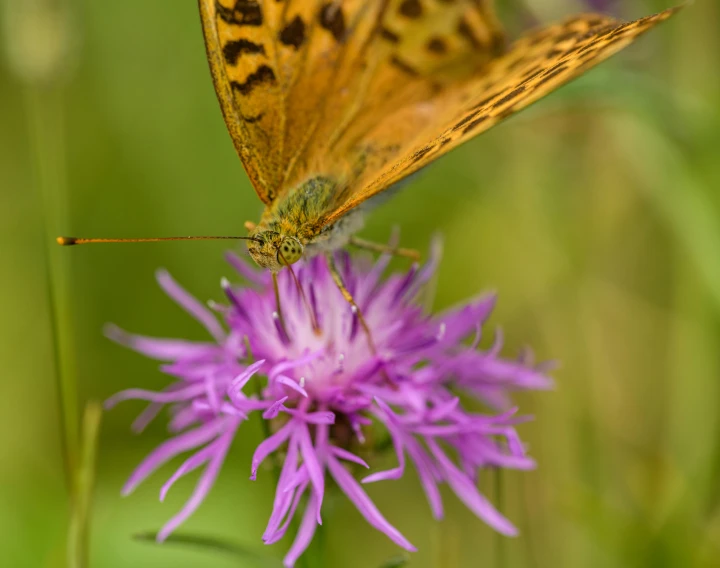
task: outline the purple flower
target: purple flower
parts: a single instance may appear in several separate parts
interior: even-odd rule
[[[426,315],[415,300],[435,270],[439,254],[436,246],[428,264],[382,279],[389,258],[383,256],[374,264],[338,253],[340,270],[371,331],[374,351],[356,315],[335,286],[324,258],[317,257],[294,267],[305,301],[287,269],[278,275],[283,318],[278,317],[270,274],[256,272],[232,254],[227,259],[250,284],[241,287],[222,281],[228,304],[205,307],[177,284],[165,271],[157,274],[163,290],[206,328],[213,341],[195,342],[130,335],[112,326],[109,337],[146,355],[164,361],[161,370],[177,379],[161,392],[131,389],[119,393],[106,402],[110,407],[123,400],[140,399],[151,402],[133,426],[141,431],[166,403],[171,405],[170,430],[176,434],[153,451],[133,473],[122,491],[125,495],[164,463],[182,453],[193,452],[161,489],[161,501],[177,478],[204,466],[196,488],[184,508],[163,527],[157,538],[162,541],[198,507],[214,483],[238,426],[253,413],[260,413],[272,433],[257,446],[252,461],[251,479],[255,479],[261,462],[282,449],[283,456],[273,508],[262,540],[268,545],[281,539],[304,500],[299,529],[284,562],[290,568],[307,548],[319,523],[328,474],[370,524],[408,551],[416,548],[385,518],[365,492],[361,484],[402,478],[408,461],[417,472],[435,518],[442,518],[443,509],[438,486],[445,482],[478,517],[503,534],[516,535],[516,529],[477,489],[478,472],[484,467],[530,469],[534,466],[513,426],[523,420],[509,404],[508,392],[519,389],[546,389],[552,385],[542,366],[534,367],[524,358],[514,361],[499,357],[501,339],[487,351],[477,349],[481,327],[494,306],[495,296],[486,295],[434,317]],[[365,442],[364,431],[374,421],[383,425],[397,457],[397,468],[373,472],[358,483],[353,471],[370,466],[357,454],[372,455],[373,447]],[[489,413],[471,412],[460,402],[459,391],[484,402]]]

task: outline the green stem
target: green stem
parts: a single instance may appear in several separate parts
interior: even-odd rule
[[[58,407],[61,423],[60,433],[66,483],[70,494],[73,487],[73,474],[78,458],[79,424],[78,400],[74,369],[71,362],[69,333],[61,333],[62,328],[69,330],[69,310],[67,304],[67,279],[61,263],[54,250],[54,228],[59,219],[66,218],[62,213],[64,190],[63,113],[63,103],[61,93],[57,90],[42,90],[38,87],[30,87],[26,92],[26,103],[30,138],[36,173],[36,183],[42,208],[44,235],[44,244],[42,251],[46,274],[48,305],[55,379],[58,396]]]
[[[86,469],[94,462],[94,451],[86,444],[94,444],[97,433],[93,407],[88,407],[86,421],[91,430],[83,433],[83,456],[80,455],[79,401],[72,342],[68,277],[54,244],[58,223],[67,228],[67,217],[64,212],[65,197],[64,104],[61,87],[32,86],[27,88],[25,99],[31,148],[35,168],[36,184],[42,208],[44,234],[42,252],[47,284],[46,289],[48,305],[54,375],[58,399],[59,428],[65,482],[69,500],[69,522],[67,538],[67,564],[72,568],[85,568],[88,564],[88,530],[92,473]]]
[[[494,470],[495,484],[494,482],[495,504],[499,511],[503,510],[504,501],[503,482],[503,469],[497,466]],[[496,531],[496,568],[504,568],[507,564],[505,541],[506,537],[500,533]]]
[[[94,400],[86,404],[83,420],[79,467],[75,470],[74,501],[69,530],[68,545],[69,567],[74,568],[83,568],[89,566],[89,538],[92,501],[95,482],[95,465],[100,425],[102,413],[102,405]]]
[[[537,568],[537,563],[533,543],[531,530],[532,526],[532,521],[530,511],[530,506],[528,498],[527,481],[525,477],[524,477],[519,489],[519,497],[522,504],[522,509],[525,520],[523,530],[523,535],[522,539],[525,549],[525,566],[528,568]]]

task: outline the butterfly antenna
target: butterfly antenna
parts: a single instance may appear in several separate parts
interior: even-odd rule
[[[302,300],[307,310],[310,317],[314,334],[319,336],[321,332],[319,325],[315,316],[315,313],[311,306],[303,289],[291,265],[286,260],[281,251],[278,252],[281,258],[289,270],[292,277],[295,283]]]
[[[169,237],[135,238],[87,238],[65,237],[56,237],[56,242],[62,246],[69,246],[85,244],[110,243],[129,243],[148,242],[206,240],[249,240],[258,242],[256,238],[251,237],[235,236],[191,236]]]

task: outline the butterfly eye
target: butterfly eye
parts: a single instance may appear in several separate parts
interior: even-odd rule
[[[298,239],[291,237],[285,237],[282,241],[278,249],[277,257],[278,263],[282,265],[295,263],[301,259],[303,254],[303,246]]]

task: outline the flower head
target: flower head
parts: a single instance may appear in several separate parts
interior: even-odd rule
[[[254,271],[232,254],[228,260],[250,285],[236,287],[224,280],[222,285],[229,304],[205,307],[179,286],[165,271],[157,279],[167,293],[206,328],[213,341],[201,343],[130,335],[110,327],[110,337],[146,355],[164,361],[163,371],[177,379],[160,393],[131,388],[109,399],[108,406],[131,398],[151,401],[133,426],[140,431],[167,403],[172,406],[171,431],[177,434],[153,451],[132,474],[123,491],[127,494],[162,464],[183,452],[193,452],[161,489],[161,500],[178,477],[204,466],[195,491],[182,510],[157,535],[162,541],[198,507],[214,483],[238,426],[256,412],[268,423],[270,435],[258,445],[252,458],[251,479],[255,479],[261,462],[282,449],[284,453],[273,508],[263,539],[268,545],[281,539],[304,499],[301,525],[284,563],[291,567],[309,544],[320,519],[328,475],[370,523],[404,549],[415,550],[412,544],[384,518],[361,484],[402,478],[408,461],[417,472],[434,516],[441,519],[443,511],[438,485],[445,482],[478,517],[503,534],[514,535],[517,529],[477,491],[477,475],[482,467],[528,469],[535,467],[513,427],[520,419],[509,405],[508,393],[516,389],[547,389],[551,383],[541,366],[534,367],[527,361],[500,358],[501,339],[488,350],[478,350],[481,328],[494,306],[495,296],[484,296],[436,316],[425,315],[416,298],[435,271],[439,252],[436,247],[428,264],[382,279],[389,259],[383,256],[374,264],[338,253],[340,271],[371,332],[372,346],[358,318],[333,281],[326,260],[320,256],[295,266],[299,287],[287,270],[278,275],[282,318],[278,313],[270,275]],[[382,424],[398,458],[396,468],[373,472],[358,482],[351,470],[370,467],[358,454],[372,455],[372,445],[365,441],[365,432],[373,421]],[[458,395],[461,391],[485,403],[491,413],[467,411]]]

